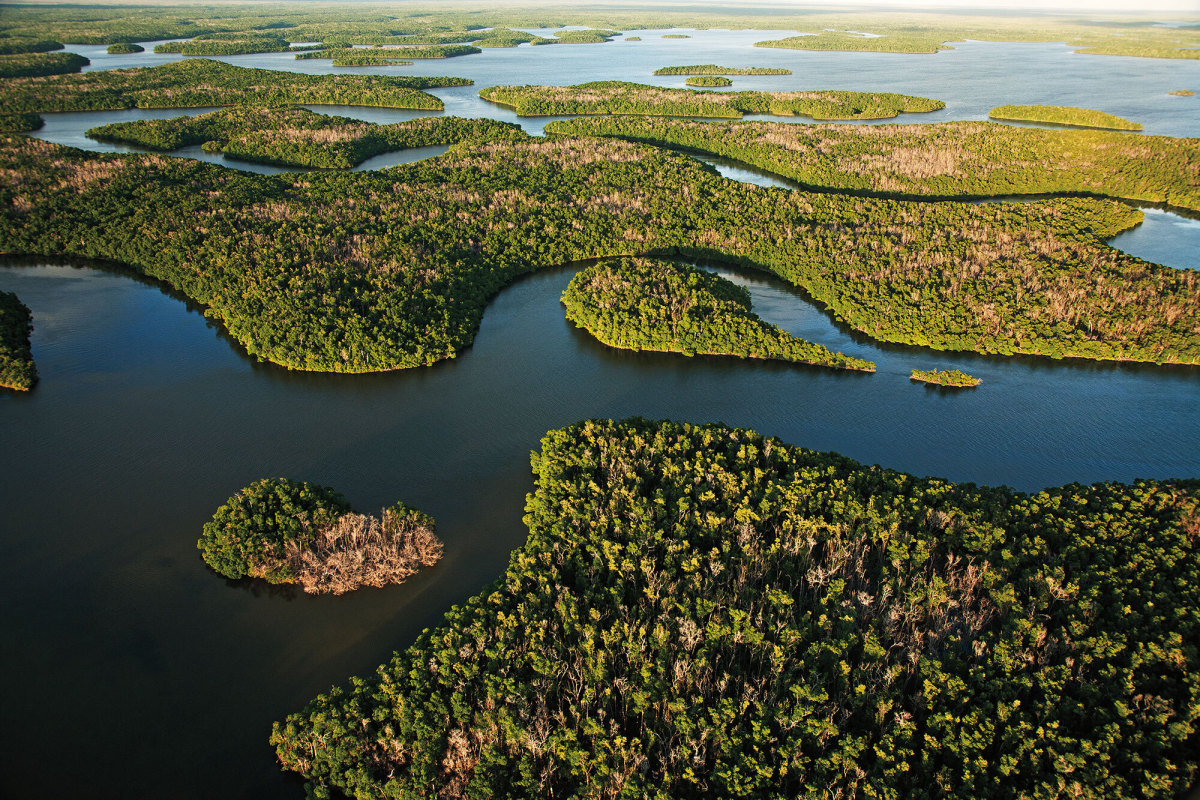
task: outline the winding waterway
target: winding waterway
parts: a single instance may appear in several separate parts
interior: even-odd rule
[[[95,268],[38,264],[0,266],[0,289],[16,292],[34,313],[33,351],[42,381],[30,395],[0,394],[0,474],[5,510],[0,556],[8,568],[0,592],[5,613],[0,710],[1,793],[18,796],[299,798],[300,786],[280,776],[266,741],[271,723],[351,674],[365,674],[502,572],[510,551],[523,540],[522,507],[531,483],[528,456],[546,430],[589,417],[645,416],[746,426],[797,444],[907,471],[1028,490],[1070,482],[1200,475],[1200,369],[947,354],[873,344],[835,326],[824,313],[772,278],[723,272],[750,287],[758,313],[797,335],[878,363],[875,376],[785,365],[611,351],[565,322],[559,299],[574,267],[533,274],[503,291],[488,308],[475,344],[458,358],[427,369],[363,376],[300,374],[253,362],[187,303],[154,285]],[[735,81],[737,88],[876,88],[935,96],[951,102],[942,119],[978,115],[1002,101],[1080,104],[1102,85],[1108,111],[1147,123],[1147,132],[1196,135],[1200,118],[1177,98],[1162,101],[1150,92],[1200,84],[1200,63],[1074,56],[1060,45],[968,45],[934,56],[809,53],[751,48],[768,33],[702,32],[687,40],[663,40],[643,31],[643,42],[507,50],[395,70],[399,74],[458,74],[493,83],[571,83],[605,76],[648,81],[645,67],[702,62],[793,67],[794,77]],[[365,512],[401,499],[434,514],[447,547],[444,561],[401,586],[321,600],[256,584],[226,582],[205,569],[194,547],[201,526],[226,497],[255,478],[281,474],[333,485]],[[1115,246],[1178,268],[1196,268],[1198,225],[1152,209],[1143,225],[1113,240]],[[48,116],[45,138],[81,136],[87,126],[177,111]],[[977,390],[957,393],[911,383],[910,370],[961,367],[984,381]],[[508,116],[474,97],[477,87],[439,91],[450,113]],[[318,69],[329,62],[293,61],[284,54],[226,59],[255,66]],[[723,162],[716,167],[734,179],[770,184],[771,177]],[[412,117],[410,112],[359,110],[374,122]],[[596,58],[602,46],[623,57]]]

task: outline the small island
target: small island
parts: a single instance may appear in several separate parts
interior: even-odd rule
[[[978,386],[982,381],[958,370],[922,370],[914,369],[909,379],[928,384],[951,388],[968,388]]]
[[[1055,124],[1076,127],[1126,131],[1143,131],[1143,125],[1107,113],[1091,109],[1055,106],[1027,105],[1004,105],[992,109],[989,113],[990,118],[998,120]]]
[[[702,87],[727,87],[732,85],[732,81],[728,78],[721,76],[693,76],[685,78],[685,84],[689,86]]]
[[[799,339],[766,322],[753,313],[749,291],[715,274],[681,263],[640,258],[624,258],[603,260],[577,273],[562,296],[567,318],[605,344],[620,349],[672,352],[687,355],[715,355],[778,360],[871,372],[876,369],[874,363],[832,352],[818,344]]]
[[[343,496],[328,487],[281,478],[257,480],[228,499],[205,525],[197,544],[205,562],[221,575],[234,580],[245,577],[260,578],[274,584],[298,584],[306,593],[339,595],[364,586],[378,587],[401,582],[423,567],[435,564],[442,555],[442,545],[436,536],[432,517],[399,503],[384,510],[379,518],[355,513]]]
[[[946,106],[942,101],[892,93],[827,90],[785,92],[738,91],[720,92],[667,88],[622,81],[597,81],[571,86],[493,86],[482,89],[479,94],[486,100],[513,108],[519,116],[573,115],[644,115],[690,117],[739,118],[745,114],[801,115],[820,120],[857,120],[893,118],[901,113],[918,113],[939,110]]]
[[[666,34],[661,36],[661,38],[666,39],[688,39],[692,36],[685,34]]]
[[[713,64],[673,66],[656,69],[653,75],[736,75],[740,76],[759,75],[792,75],[791,69],[777,68],[751,67],[747,68],[726,67]]]
[[[87,58],[71,52],[37,52],[0,55],[0,79],[28,78],[79,73],[83,67],[92,63]]]
[[[1183,97],[1190,97],[1195,95],[1195,91],[1184,89],[1174,90],[1168,92],[1168,95],[1172,96]]]
[[[15,293],[0,291],[0,387],[22,391],[29,391],[37,381],[36,367],[32,358],[30,342],[30,334],[32,330],[32,315],[28,307],[23,304]]]
[[[588,29],[586,30],[570,30],[560,31],[554,34],[555,39],[550,40],[556,43],[575,44],[582,44],[605,43],[611,41],[614,37],[621,36],[620,32],[602,29]]]
[[[481,53],[481,49],[473,45],[457,44],[432,44],[426,45],[374,47],[369,49],[359,48],[328,48],[297,53],[295,57],[299,59],[332,59],[335,66],[372,66],[399,65],[401,61],[411,59],[443,59]]]
[[[108,46],[106,52],[111,55],[126,54],[134,54],[144,52],[144,47],[136,43],[119,42]]]

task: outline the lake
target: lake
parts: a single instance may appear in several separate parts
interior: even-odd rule
[[[766,276],[722,272],[751,289],[756,311],[797,335],[878,363],[875,376],[769,363],[610,351],[565,321],[559,298],[576,265],[528,276],[502,292],[487,309],[474,347],[432,368],[359,377],[295,373],[254,362],[188,303],[159,287],[113,271],[37,262],[0,266],[0,289],[16,292],[34,313],[33,351],[42,381],[30,395],[0,394],[5,522],[0,552],[10,569],[0,594],[4,609],[2,795],[19,796],[301,798],[300,784],[280,774],[267,741],[270,724],[352,674],[365,674],[503,572],[510,551],[523,541],[522,504],[532,485],[528,457],[546,431],[584,418],[638,415],[750,427],[784,441],[902,470],[1032,491],[1066,482],[1200,476],[1200,369],[989,357],[874,344],[840,328],[796,292]],[[674,41],[641,31],[642,42],[509,49],[391,70],[399,74],[452,74],[494,83],[574,83],[603,77],[647,81],[653,67],[700,62],[792,67],[793,77],[735,80],[735,88],[873,88],[947,99],[941,119],[982,118],[991,106],[1011,101],[1090,105],[1145,123],[1149,133],[1200,135],[1199,103],[1165,96],[1167,89],[1200,86],[1200,63],[1071,55],[1062,45],[971,44],[933,56],[801,52],[750,47],[775,34],[712,32]],[[255,583],[230,583],[206,570],[194,545],[201,526],[230,494],[257,478],[278,475],[331,484],[367,513],[401,499],[434,515],[447,548],[444,561],[400,586],[320,599]],[[1178,268],[1196,268],[1197,223],[1152,209],[1143,225],[1116,238],[1114,245]],[[910,370],[960,367],[984,382],[978,389],[959,393],[911,383]],[[90,126],[160,111],[48,116],[45,138],[78,136]],[[510,116],[475,97],[478,87],[437,91],[452,114]],[[329,63],[278,55],[230,57],[230,63],[330,72]],[[734,179],[769,181],[733,164],[717,165]],[[412,113],[361,109],[362,117],[389,122]]]

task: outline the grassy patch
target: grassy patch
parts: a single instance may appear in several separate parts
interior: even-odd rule
[[[992,109],[988,114],[993,119],[1057,124],[1081,127],[1127,131],[1139,131],[1143,129],[1142,125],[1101,111],[1070,107],[1033,105],[1004,105]]]

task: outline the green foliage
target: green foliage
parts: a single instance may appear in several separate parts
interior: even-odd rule
[[[105,258],[167,283],[196,301],[253,355],[297,369],[361,373],[429,364],[469,346],[490,297],[522,274],[578,259],[641,253],[719,260],[772,273],[805,291],[835,318],[875,339],[943,349],[1200,364],[1200,285],[1195,271],[1167,269],[1115,251],[1103,242],[1140,220],[1140,212],[1113,201],[1070,199],[1014,204],[913,203],[829,194],[767,190],[727,180],[694,159],[612,139],[558,138],[457,145],[441,157],[380,172],[255,176],[182,159],[84,153],[25,136],[0,137],[0,252]]]
[[[121,42],[109,45],[107,48],[107,54],[134,54],[144,52],[144,47],[138,44]]]
[[[666,39],[687,39],[692,37],[690,35],[682,34],[666,34],[661,36],[661,38]]]
[[[793,73],[790,69],[757,67],[743,68],[725,67],[712,64],[705,64],[701,65],[673,66],[658,69],[652,74],[659,75],[789,75]]]
[[[63,43],[47,39],[0,37],[0,55],[4,55],[28,53],[43,53],[63,49]]]
[[[884,36],[870,37],[851,31],[831,31],[823,30],[815,33],[775,40],[755,42],[755,47],[832,51],[852,51],[898,53],[933,53],[951,48],[941,43],[939,33],[892,34]]]
[[[981,381],[959,370],[923,370],[913,369],[911,376],[912,380],[943,386],[959,388],[979,386]]]
[[[98,140],[120,142],[157,150],[168,151],[201,144],[208,152],[222,152],[234,158],[261,163],[332,169],[348,169],[375,155],[390,151],[433,145],[523,139],[527,137],[517,125],[486,119],[463,119],[452,117],[429,117],[387,125],[378,125],[338,116],[319,114],[302,108],[237,106],[193,117],[113,123],[88,130],[87,135]]]
[[[260,53],[285,52],[291,50],[290,43],[282,37],[267,34],[233,38],[229,38],[215,34],[199,36],[189,41],[174,41],[161,43],[154,47],[154,53],[165,54],[177,53],[188,56],[225,56]]]
[[[394,64],[403,59],[442,59],[478,53],[482,52],[479,47],[468,45],[423,45],[421,46],[392,46],[368,49],[336,48],[316,50],[297,54],[296,59],[334,59],[334,66],[372,66]]]
[[[567,135],[607,136],[729,157],[796,181],[808,187],[890,196],[965,198],[1030,194],[1081,193],[1163,203],[1200,212],[1200,187],[1187,177],[1200,169],[1200,140],[1168,137],[1132,137],[1112,132],[1077,130],[1043,130],[988,123],[962,122],[861,127],[799,125],[761,122],[699,123],[685,120],[605,119],[556,121],[545,127],[548,132]]]
[[[44,119],[36,113],[0,113],[0,133],[12,133],[29,132],[40,129],[44,124]]]
[[[7,55],[0,55],[0,79],[9,79],[26,77],[49,76],[80,72],[81,68],[90,64],[90,60],[77,54],[65,52],[35,52]]]
[[[689,77],[685,79],[685,84],[689,86],[704,87],[727,87],[733,85],[730,79],[720,76],[697,76],[695,77]]]
[[[284,561],[287,544],[293,541],[303,542],[316,536],[318,531],[352,510],[345,498],[329,487],[282,478],[257,480],[230,498],[215,513],[211,521],[205,524],[197,545],[205,562],[218,573],[228,578],[259,577],[274,583],[288,582],[293,578]]]
[[[621,34],[616,31],[597,29],[579,30],[559,31],[555,33],[553,41],[557,43],[576,44],[604,43]]]
[[[1005,105],[994,108],[988,113],[992,119],[1050,123],[1092,128],[1111,129],[1127,131],[1139,131],[1143,129],[1142,125],[1116,116],[1095,110],[1069,107],[1034,105]]]
[[[797,338],[764,321],[752,312],[749,292],[723,278],[688,265],[666,261],[627,258],[600,262],[578,272],[562,296],[567,318],[609,346],[626,349],[675,352],[690,356],[699,354],[771,359],[874,372],[875,365]]]
[[[1065,486],[1029,495],[907,475],[782,444],[747,430],[638,420],[585,422],[548,434],[531,460],[538,483],[525,504],[529,537],[501,577],[367,677],[334,689],[274,726],[270,739],[283,766],[306,777],[312,796],[391,797],[867,798],[1053,800],[1064,796],[1170,800],[1190,787],[1200,766],[1194,746],[1200,703],[1200,487],[1196,480]]]
[[[0,291],[0,387],[24,391],[31,389],[37,380],[37,374],[31,351],[30,336],[32,329],[32,313],[19,299],[15,293]]]
[[[0,105],[10,112],[99,110],[133,108],[224,106],[249,101],[265,104],[337,104],[442,110],[441,100],[417,89],[471,84],[467,79],[347,75],[313,75],[239,67],[207,59],[195,59],[149,67],[96,71],[85,74],[11,80],[0,84]]]
[[[577,114],[655,115],[705,117],[739,117],[746,113],[768,113],[782,115],[803,115],[821,119],[873,119],[894,117],[901,113],[925,112],[945,108],[941,101],[895,94],[836,91],[768,92],[749,91],[733,92],[713,92],[682,89],[669,89],[621,81],[598,81],[567,87],[541,86],[493,86],[480,90],[480,96],[489,101],[514,108],[522,116]]]

